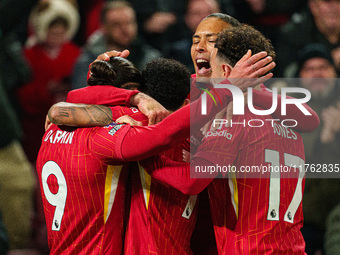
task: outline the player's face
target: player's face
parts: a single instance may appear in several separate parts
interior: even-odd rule
[[[210,63],[210,57],[213,50],[219,32],[230,27],[230,25],[222,20],[214,17],[208,18],[204,20],[199,24],[193,37],[193,43],[191,49],[191,56],[195,67],[195,71],[198,78],[210,78],[212,73]]]

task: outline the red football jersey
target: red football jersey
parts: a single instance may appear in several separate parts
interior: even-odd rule
[[[303,224],[302,197],[304,189],[304,149],[301,137],[297,132],[283,126],[277,122],[272,122],[270,116],[256,116],[248,112],[243,116],[234,116],[233,121],[234,125],[228,128],[224,126],[218,131],[207,133],[192,160],[191,169],[189,164],[179,163],[169,160],[164,157],[150,170],[155,178],[165,182],[187,194],[197,194],[208,186],[211,211],[219,254],[304,254],[305,244],[300,230]],[[253,127],[263,121],[264,125],[260,127]],[[256,125],[254,119],[258,121]]]
[[[271,117],[254,115],[248,111],[244,116],[234,116],[233,120],[236,124],[229,128],[223,127],[215,132],[207,133],[195,156],[213,163],[214,167],[228,167],[229,171],[227,177],[223,172],[208,187],[209,195],[217,245],[220,254],[304,254],[305,244],[300,229],[303,223],[302,198],[304,187],[304,149],[301,137],[297,132],[283,126],[279,122],[265,121]],[[261,127],[253,127],[261,122],[265,124]],[[259,120],[255,125],[254,119]]]
[[[128,223],[125,238],[124,254],[191,254],[190,243],[191,236],[196,222],[197,208],[196,204],[197,196],[191,196],[185,195],[179,191],[159,181],[148,174],[146,170],[150,166],[142,161],[138,165],[134,164],[130,164],[130,180],[127,187],[132,190],[128,192],[132,196],[127,198],[129,210]],[[112,107],[113,119],[117,118],[124,115],[128,115],[139,121],[147,125],[148,119],[135,108],[130,108],[121,106]],[[183,142],[169,150],[163,152],[162,154],[167,156],[176,161],[182,161],[182,149],[189,149],[189,142]],[[119,148],[123,145],[116,144]],[[163,135],[158,132],[158,136]],[[130,150],[134,150],[131,145]],[[149,143],[154,142],[150,139]]]
[[[195,225],[197,214],[197,195],[192,196],[186,195],[174,188],[161,182],[154,178],[148,173],[148,169],[152,168],[155,163],[151,159],[139,162],[139,170],[131,172],[131,185],[132,189],[131,204],[129,220],[125,241],[125,254],[138,254],[142,255],[147,254],[192,254],[190,247],[190,241]],[[163,153],[178,161],[182,161],[182,149],[186,144],[180,144],[174,148]]]
[[[121,125],[111,125],[104,128],[86,128],[69,131],[62,130],[55,125],[50,128],[44,135],[37,160],[37,167],[48,233],[48,241],[51,254],[115,254],[122,250],[124,223],[126,182],[128,173],[126,170],[127,166],[115,161],[115,133]]]

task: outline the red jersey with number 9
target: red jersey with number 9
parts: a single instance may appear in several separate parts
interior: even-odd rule
[[[54,125],[45,133],[37,160],[37,167],[48,234],[48,242],[51,254],[120,254],[122,249],[125,220],[125,210],[126,184],[129,165],[118,160],[116,145],[129,129],[129,125],[118,125],[113,123],[105,127],[81,128],[70,130],[63,130]],[[117,136],[117,130],[121,136]]]

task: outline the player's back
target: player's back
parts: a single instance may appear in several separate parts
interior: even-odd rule
[[[304,149],[301,137],[297,132],[285,127],[279,123],[272,120],[270,116],[259,116],[246,111],[245,115],[233,116],[233,122],[238,123],[229,128],[222,128],[216,135],[212,134],[204,139],[215,149],[206,153],[215,158],[220,167],[229,166],[228,178],[220,179],[216,178],[208,187],[217,245],[220,254],[304,254],[304,241],[300,229],[303,223],[302,200],[304,185],[304,171],[300,171],[304,163]]]
[[[139,167],[138,171],[131,171],[131,185],[132,189],[131,204],[129,220],[125,241],[125,254],[141,255],[148,254],[192,254],[190,247],[190,241],[195,226],[197,214],[197,196],[192,196],[186,195],[174,188],[154,178],[148,173],[148,169],[154,168],[150,165],[153,161],[149,159],[144,161],[140,161],[138,165]],[[165,155],[176,161],[182,161],[182,148],[188,149],[188,143],[184,142],[175,147],[163,152],[162,155]]]
[[[110,151],[110,148],[101,148],[101,140],[113,136],[115,131],[114,126],[75,129],[67,131],[61,129],[53,124],[43,137],[37,161],[37,167],[48,233],[48,240],[51,254],[117,254],[122,250],[125,200],[125,184],[128,172],[125,165],[108,165],[112,163],[116,164],[113,160],[103,161],[102,150]],[[97,130],[101,130],[102,134],[98,136]],[[110,157],[115,157],[113,152]]]

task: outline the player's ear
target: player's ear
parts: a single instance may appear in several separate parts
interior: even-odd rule
[[[231,72],[232,68],[229,64],[222,64],[221,68],[222,66],[222,70],[223,76],[225,78],[228,78]]]

